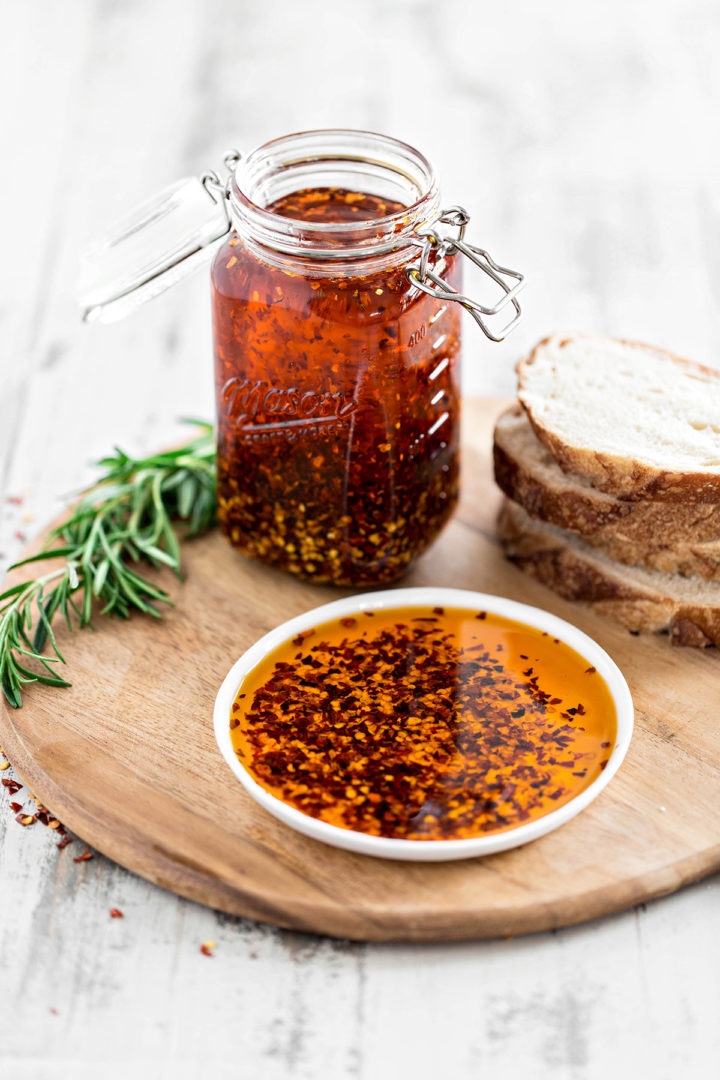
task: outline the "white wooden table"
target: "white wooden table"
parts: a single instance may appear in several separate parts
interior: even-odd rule
[[[533,341],[553,329],[600,331],[651,341],[712,364],[720,348],[720,155],[716,124],[720,102],[720,8],[705,0],[589,5],[566,0],[467,3],[408,0],[234,2],[230,0],[37,0],[32,4],[4,2],[1,33],[3,254],[0,299],[0,571],[71,493],[94,477],[90,463],[117,442],[132,451],[150,450],[180,436],[179,415],[213,415],[207,281],[199,275],[113,327],[82,327],[72,293],[79,250],[107,221],[173,178],[215,167],[229,144],[247,148],[287,131],[324,126],[366,127],[395,134],[427,151],[440,165],[445,195],[473,212],[472,237],[529,277],[523,327],[502,346],[487,346],[471,323],[466,327],[466,386],[469,393],[514,393],[513,363]],[[720,1047],[720,881],[716,878],[650,905],[591,925],[525,939],[446,946],[368,946],[307,937],[220,915],[152,887],[101,857],[75,865],[78,843],[59,853],[49,829],[17,826],[4,788],[0,797],[0,1075],[22,1080],[146,1077],[282,1078],[509,1077],[591,1080],[602,1077],[715,1078]],[[198,951],[208,938],[218,942],[212,959]]]

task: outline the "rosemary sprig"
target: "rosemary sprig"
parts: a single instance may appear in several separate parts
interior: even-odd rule
[[[15,564],[13,568],[47,560],[63,559],[62,566],[11,587],[0,595],[0,685],[11,706],[21,708],[23,685],[38,682],[53,686],[70,686],[54,665],[66,662],[59,649],[51,623],[59,611],[69,628],[89,626],[94,609],[126,619],[133,609],[161,618],[160,605],[172,605],[168,593],[141,575],[135,567],[142,558],[153,567],[168,566],[181,578],[179,538],[174,521],[186,522],[184,535],[195,535],[213,524],[215,513],[215,444],[211,425],[191,420],[200,430],[194,438],[179,448],[136,460],[120,450],[96,463],[106,471],[97,484],[85,492],[68,519],[51,533],[43,552]],[[53,656],[42,654],[49,641]]]

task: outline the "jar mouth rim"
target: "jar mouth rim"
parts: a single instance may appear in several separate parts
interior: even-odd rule
[[[276,249],[296,253],[301,249],[324,257],[345,258],[354,254],[376,254],[408,246],[412,234],[436,218],[439,210],[439,192],[436,169],[425,156],[409,144],[390,136],[361,129],[328,128],[308,130],[278,137],[261,145],[240,160],[233,173],[230,191],[230,204],[234,225],[237,231]],[[267,195],[274,182],[278,184],[281,177],[290,185],[284,193],[314,186],[311,182],[303,183],[312,169],[342,172],[344,166],[350,179],[353,167],[363,173],[365,187],[370,177],[403,187],[416,197],[397,212],[357,222],[323,222],[287,217],[269,209],[257,199],[260,193]],[[294,175],[299,179],[293,187],[290,178]],[[334,244],[332,248],[324,249],[326,243]]]

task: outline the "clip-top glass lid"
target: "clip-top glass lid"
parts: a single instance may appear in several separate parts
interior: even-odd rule
[[[83,255],[77,291],[86,320],[115,321],[145,301],[161,293],[211,259],[218,243],[230,230],[225,199],[214,191],[216,177],[188,177],[166,187],[116,224]]]

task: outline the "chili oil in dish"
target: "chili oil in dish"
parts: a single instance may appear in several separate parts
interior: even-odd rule
[[[598,780],[610,760],[617,738],[616,697],[595,665],[550,630],[478,607],[437,604],[376,607],[367,596],[368,609],[311,624],[267,653],[243,677],[232,704],[229,722],[233,750],[242,768],[267,793],[306,816],[341,829],[398,841],[477,841],[533,824],[572,802]],[[632,715],[629,693],[618,671],[596,644],[586,639],[619,676]],[[536,611],[498,598],[481,597],[517,610]],[[585,635],[543,612],[547,621]],[[428,593],[433,590],[404,590],[407,594]]]

